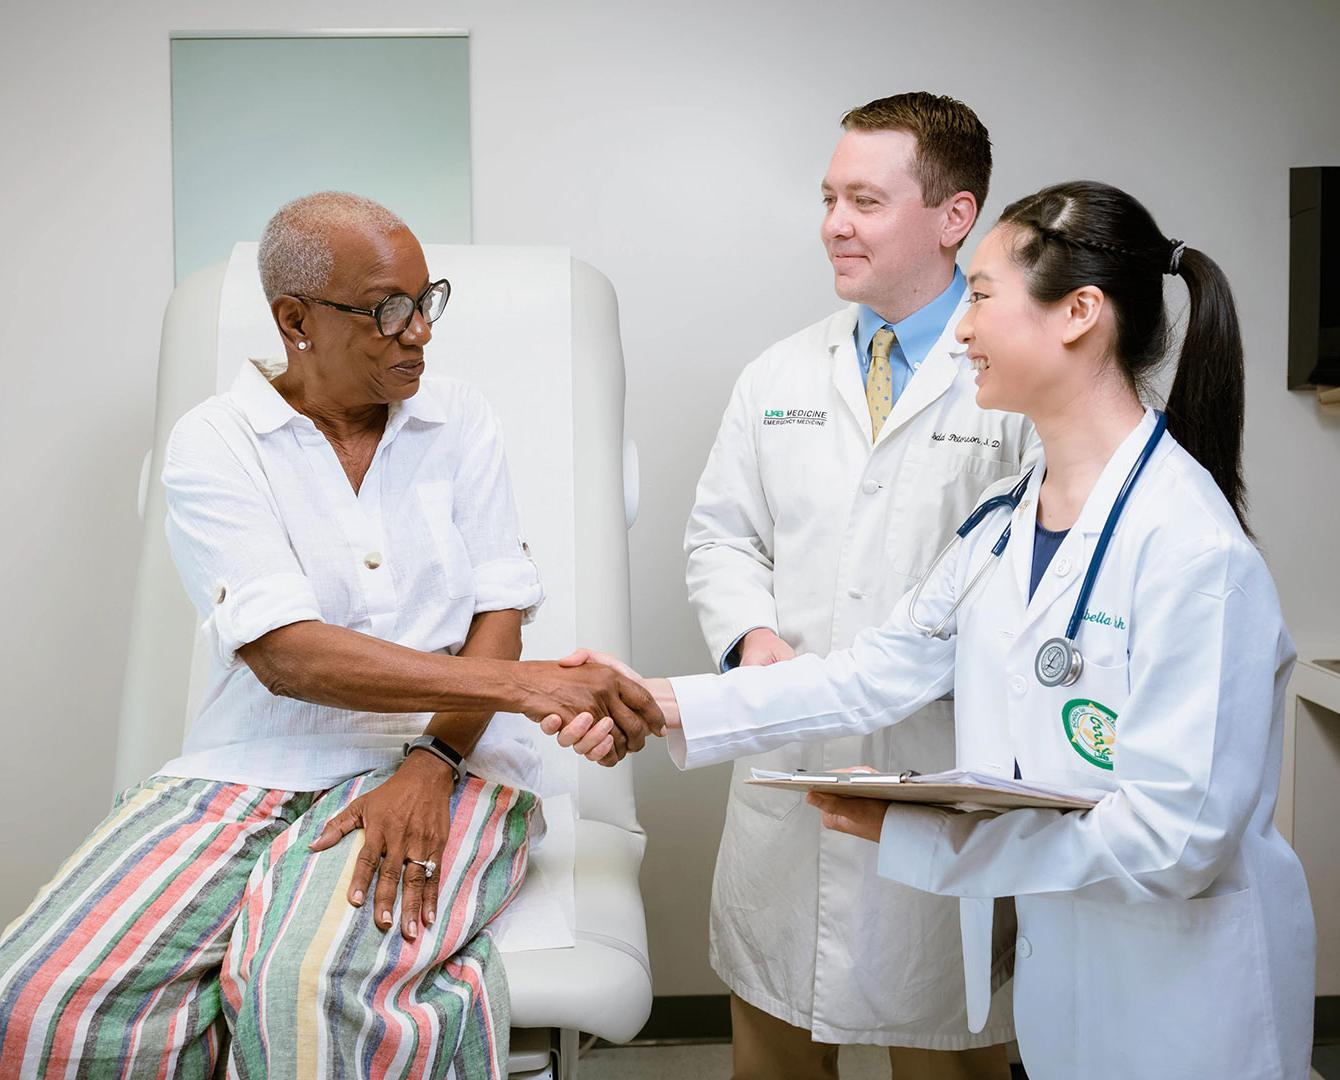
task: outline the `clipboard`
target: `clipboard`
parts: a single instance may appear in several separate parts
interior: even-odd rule
[[[1006,811],[1023,808],[1037,808],[1080,811],[1091,809],[1107,793],[1098,789],[1076,788],[1069,789],[1044,783],[1009,780],[974,772],[959,770],[936,774],[855,772],[818,774],[798,773],[778,773],[755,769],[747,784],[803,793],[814,791],[843,796],[974,810]]]

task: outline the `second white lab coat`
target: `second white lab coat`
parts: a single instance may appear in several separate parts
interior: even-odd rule
[[[1208,474],[1166,434],[1134,489],[1096,582],[1077,641],[1086,663],[1073,687],[1044,688],[1032,673],[1039,646],[1064,631],[1107,513],[1154,424],[1149,413],[1113,456],[1030,601],[1028,596],[1039,467],[1013,519],[1013,537],[1002,559],[956,616],[953,641],[934,640],[913,629],[907,595],[884,626],[861,634],[852,649],[759,669],[674,680],[685,727],[671,736],[671,754],[685,767],[727,759],[791,741],[885,727],[954,686],[959,765],[1010,777],[1016,761],[1024,778],[1105,789],[1109,794],[1089,813],[1019,810],[1000,815],[893,806],[886,816],[879,856],[880,874],[920,889],[963,898],[967,926],[982,929],[982,905],[994,897],[1014,896],[1018,914],[1014,1007],[1023,1060],[1033,1080],[1128,1080],[1133,1077],[1257,1080],[1308,1076],[1314,991],[1315,930],[1302,867],[1273,824],[1282,749],[1284,693],[1294,656],[1269,573]],[[993,513],[929,580],[916,612],[924,623],[942,614],[986,558],[1008,517]],[[967,993],[981,1011],[989,968],[986,937],[966,935]]]
[[[769,626],[800,653],[822,654],[850,645],[859,631],[880,623],[991,482],[1019,472],[1022,458],[1037,447],[1031,426],[1022,416],[978,409],[973,373],[954,335],[963,304],[907,385],[874,444],[853,338],[858,308],[850,306],[772,347],[741,373],[701,480],[686,534],[688,591],[717,662],[742,631]],[[953,759],[952,702],[932,702],[908,723],[851,737],[781,747],[737,765],[714,880],[709,957],[714,969],[740,997],[823,1040],[956,1049],[1012,1039],[1008,1001],[989,1029],[974,1037],[967,1030],[961,977],[957,904],[878,878],[873,849],[853,838],[821,830],[796,795],[741,785],[750,767],[819,770],[861,762],[926,771],[949,767]]]

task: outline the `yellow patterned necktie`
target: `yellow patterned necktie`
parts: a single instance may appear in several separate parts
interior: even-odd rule
[[[872,429],[872,443],[876,440],[892,409],[892,394],[891,369],[889,357],[891,348],[897,338],[891,329],[884,327],[875,333],[871,345],[871,361],[866,384],[866,394]]]

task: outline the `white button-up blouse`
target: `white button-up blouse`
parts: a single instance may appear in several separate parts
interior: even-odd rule
[[[252,363],[245,363],[232,388],[187,412],[170,435],[163,472],[170,548],[213,654],[207,688],[180,755],[159,772],[296,791],[320,790],[399,759],[403,741],[423,732],[429,713],[371,713],[324,706],[272,695],[236,655],[238,648],[285,624],[317,619],[423,651],[456,653],[463,644],[475,612],[520,608],[528,621],[544,596],[515,508],[499,424],[479,390],[456,379],[424,379],[417,395],[391,406],[386,428],[360,489],[356,494],[327,439],[309,418],[293,410]],[[526,719],[499,713],[470,757],[471,771],[534,789],[539,780],[539,762]]]

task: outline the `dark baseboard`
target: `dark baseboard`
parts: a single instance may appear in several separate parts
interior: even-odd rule
[[[649,1019],[632,1043],[699,1042],[729,1042],[731,1037],[730,1005],[728,994],[655,996]]]
[[[729,1042],[731,1034],[729,996],[725,994],[655,996],[649,1019],[632,1043],[695,1042]],[[1319,1043],[1340,1043],[1340,996],[1325,996],[1316,998],[1315,1015],[1315,1040]]]
[[[1319,996],[1316,1000],[1314,1024],[1314,1043],[1340,1043],[1340,995]]]

